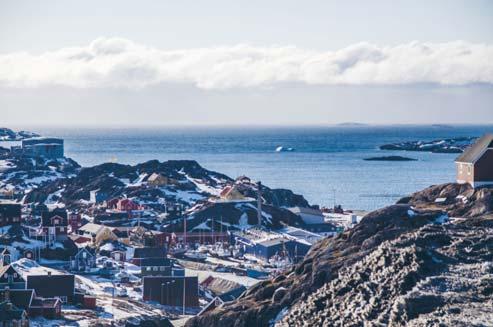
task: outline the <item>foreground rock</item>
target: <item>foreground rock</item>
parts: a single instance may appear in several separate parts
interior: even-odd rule
[[[492,189],[473,190],[456,184],[446,184],[419,192],[401,202],[406,202],[375,211],[365,216],[356,227],[334,238],[323,240],[316,244],[300,264],[284,274],[274,279],[262,282],[250,289],[237,301],[227,303],[208,314],[190,320],[186,326],[310,326],[359,326],[368,325],[397,326],[441,324],[458,326],[487,325],[493,320],[493,265],[493,221],[491,217]],[[435,205],[434,198],[439,195],[454,198],[462,192],[470,192],[467,204]],[[460,208],[466,219],[457,223],[446,223],[446,217]],[[412,206],[419,205],[421,210]]]

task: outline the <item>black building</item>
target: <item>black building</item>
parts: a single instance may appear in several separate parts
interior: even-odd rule
[[[16,203],[12,203],[0,202],[0,227],[7,226],[7,225],[20,224],[21,222],[21,205]]]
[[[49,273],[48,275],[33,275],[27,276],[27,289],[34,289],[37,295],[41,297],[48,298],[60,298],[64,302],[71,302],[73,298],[75,290],[75,280],[74,275],[69,274],[65,275],[53,275]]]

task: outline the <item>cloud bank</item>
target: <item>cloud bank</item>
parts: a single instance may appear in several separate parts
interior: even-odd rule
[[[423,43],[415,42],[394,46],[378,46],[366,43],[360,43],[335,51],[317,51],[288,46],[257,47],[246,45],[178,50],[163,50],[146,46],[121,38],[98,38],[86,46],[65,48],[37,55],[21,52],[0,55],[0,86],[21,88],[51,85],[60,85],[78,88],[102,88],[106,87],[141,88],[161,83],[190,83],[202,89],[222,89],[273,86],[279,83],[304,83],[310,85],[405,85],[427,83],[442,85],[465,85],[479,83],[493,84],[493,45],[475,44],[460,41],[445,43]]]

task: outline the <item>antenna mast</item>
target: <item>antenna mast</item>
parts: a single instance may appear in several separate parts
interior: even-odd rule
[[[258,223],[258,227],[261,228],[262,222],[262,200],[261,185],[261,181],[257,182],[258,191],[257,192],[257,213]]]

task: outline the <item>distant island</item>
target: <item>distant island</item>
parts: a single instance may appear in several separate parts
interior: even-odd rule
[[[337,126],[344,127],[364,127],[369,125],[367,124],[355,122],[345,122],[337,124]]]
[[[27,131],[20,131],[16,132],[11,129],[3,127],[4,128],[0,128],[0,141],[20,141],[28,138],[39,137],[40,135],[36,133]]]
[[[461,153],[477,139],[476,137],[458,137],[456,138],[442,139],[438,140],[428,141],[413,141],[397,143],[387,144],[378,147],[382,150],[389,150],[412,151],[416,151],[438,153]]]
[[[454,127],[452,125],[442,124],[432,124],[431,126],[435,128],[443,128],[450,129]]]
[[[365,158],[362,160],[371,161],[417,161],[417,159],[407,157],[399,156],[381,156],[379,157],[375,157]]]

